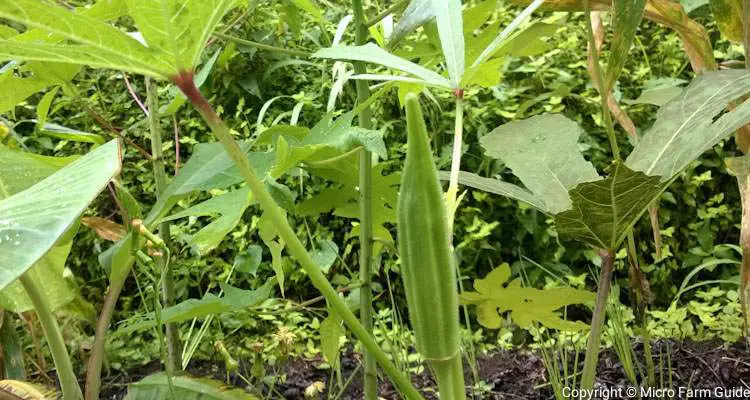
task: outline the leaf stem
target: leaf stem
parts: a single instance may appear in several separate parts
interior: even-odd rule
[[[28,274],[24,274],[19,279],[32,303],[38,316],[48,342],[60,382],[64,400],[74,400],[82,398],[82,393],[79,385],[60,328],[53,314],[47,298],[42,292],[37,284]]]
[[[423,399],[421,395],[405,375],[396,367],[374,339],[359,322],[316,264],[290,225],[284,214],[253,170],[247,157],[231,134],[230,130],[194,85],[192,73],[186,72],[172,78],[175,83],[199,112],[238,168],[245,181],[263,210],[276,228],[279,235],[287,245],[287,250],[297,261],[310,278],[313,284],[327,300],[330,305],[342,318],[344,322],[365,347],[375,358],[400,392],[408,399]]]
[[[167,185],[165,162],[163,157],[162,128],[159,118],[157,85],[150,78],[146,77],[148,115],[151,138],[151,148],[153,169],[158,201]],[[179,327],[174,323],[168,323],[166,327],[166,342],[167,352],[166,369],[170,376],[180,369],[182,362],[180,348]],[[172,275],[171,263],[166,263],[164,257],[156,257],[157,270],[163,270],[161,287],[163,306],[168,308],[175,303],[174,283]],[[171,243],[170,222],[163,222],[159,227],[159,236],[165,241],[165,245],[169,250]]]
[[[601,344],[601,332],[605,318],[605,314],[608,295],[609,295],[614,268],[614,252],[611,250],[601,250],[600,253],[602,268],[599,278],[595,307],[592,318],[590,334],[588,339],[581,381],[581,389],[589,389],[593,388],[598,360],[599,351]]]
[[[361,286],[360,291],[360,322],[365,331],[371,334],[373,327],[372,283],[373,265],[372,240],[373,232],[372,209],[372,153],[363,147],[359,152],[360,159],[358,184],[359,190],[360,222],[360,232],[359,236],[360,248],[359,262],[360,266],[359,277]],[[364,376],[363,390],[365,400],[377,400],[378,394],[377,365],[372,353],[364,348],[363,372]],[[368,30],[364,20],[364,8],[361,0],[353,0],[352,5],[356,30],[355,45],[362,45],[366,43],[368,38]],[[368,82],[364,80],[356,80],[357,103],[362,105],[370,96]],[[358,116],[359,126],[364,129],[372,129],[372,110],[369,106],[362,108]],[[354,62],[354,69],[357,74],[363,74],[367,72],[365,62]]]
[[[458,190],[458,181],[460,169],[462,153],[463,135],[463,124],[464,104],[463,95],[456,95],[455,104],[455,116],[454,137],[450,175],[449,182],[449,186],[446,195],[446,201],[448,213],[448,219],[449,227],[448,232],[453,232],[453,227],[455,212],[457,206],[456,202]]]
[[[303,57],[307,58],[311,56],[312,53],[305,51],[292,49],[288,49],[264,44],[257,42],[244,39],[232,35],[216,32],[214,36],[237,43],[242,45],[254,47],[263,50]]]

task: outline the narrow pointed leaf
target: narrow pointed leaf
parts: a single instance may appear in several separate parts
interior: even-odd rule
[[[625,163],[632,170],[641,171],[650,176],[659,176],[665,181],[670,180],[691,162],[740,127],[750,122],[750,102],[746,101],[732,111],[728,111],[715,120],[731,103],[750,91],[750,73],[744,70],[707,71],[697,78],[675,98],[659,110],[656,121],[639,142]]]
[[[629,51],[636,34],[639,25],[642,19],[647,0],[630,0],[626,1],[615,1],[613,9],[613,36],[611,50],[611,56],[608,62],[604,86],[606,93],[611,90],[618,78],[625,62],[628,58]]]
[[[4,288],[25,272],[51,249],[57,241],[75,222],[79,216],[110,180],[120,170],[120,161],[118,141],[111,141],[51,175],[35,185],[0,202],[0,236],[3,240],[0,244],[0,252],[3,256],[2,265],[0,269],[0,288]]]
[[[452,87],[456,88],[461,80],[464,71],[465,63],[465,47],[463,31],[463,22],[461,8],[461,0],[432,0],[432,5],[435,13],[440,40]]]
[[[548,209],[543,199],[536,196],[526,189],[495,178],[487,178],[465,171],[459,171],[459,183],[463,185],[490,193],[496,194],[514,199],[528,204],[547,214],[553,214]],[[441,180],[447,181],[450,177],[450,171],[440,171],[439,175]]]
[[[571,201],[567,191],[580,183],[598,180],[599,176],[593,166],[584,159],[578,148],[577,140],[582,131],[576,123],[559,114],[546,114],[508,123],[499,127],[479,140],[488,155],[504,162],[532,193],[546,205],[545,209],[554,214],[570,208]]]
[[[338,46],[322,49],[313,54],[313,57],[342,60],[358,61],[362,61],[381,65],[411,74],[433,85],[448,88],[452,87],[450,82],[442,76],[428,69],[400,57],[394,55],[372,43],[361,46]]]
[[[432,6],[432,0],[412,0],[403,13],[392,33],[389,39],[388,47],[392,49],[405,37],[421,26],[435,17],[434,10]]]
[[[555,215],[556,228],[560,235],[579,240],[601,249],[616,250],[629,230],[661,192],[664,187],[659,176],[648,176],[640,172],[634,172],[618,162],[614,167],[610,177],[598,181],[582,183],[571,190],[572,209]]]

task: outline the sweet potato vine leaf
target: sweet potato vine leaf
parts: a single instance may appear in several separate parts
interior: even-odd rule
[[[595,298],[595,293],[568,287],[547,289],[543,290],[529,287],[522,287],[520,279],[515,279],[509,282],[511,271],[508,263],[503,263],[484,278],[475,280],[474,287],[476,291],[462,293],[460,299],[462,304],[472,304],[477,306],[478,322],[488,329],[497,329],[501,327],[503,319],[500,313],[510,311],[510,315],[514,322],[523,328],[530,328],[533,322],[537,322],[549,328],[572,331],[578,331],[587,329],[588,325],[579,321],[569,321],[562,319],[555,311],[568,305],[592,302]]]

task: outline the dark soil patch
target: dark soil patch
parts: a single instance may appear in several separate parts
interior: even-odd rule
[[[679,342],[671,341],[655,341],[652,351],[656,368],[657,387],[675,388],[688,387],[692,389],[743,388],[750,390],[750,350],[744,345],[728,346],[718,341],[700,342]],[[479,399],[554,399],[551,387],[547,384],[547,375],[541,355],[525,350],[494,351],[477,359],[480,379],[484,382],[487,389]],[[332,370],[319,368],[323,361],[318,358],[310,360],[295,359],[287,362],[279,368],[270,398],[305,399],[305,389],[317,382],[323,382],[327,388],[335,391],[333,398],[348,400],[361,399],[361,356],[348,350],[342,356],[341,364],[343,382],[352,378],[342,394],[335,383],[333,389],[329,384]],[[616,354],[610,349],[600,355],[596,387],[625,389],[631,385]],[[107,380],[101,398],[116,400],[123,399],[126,389],[125,383],[136,381],[158,369],[158,364],[154,363],[127,374],[122,374]],[[190,371],[192,375],[225,380],[224,363],[196,362]],[[418,375],[412,375],[412,381],[427,399],[436,399],[434,380],[426,370]],[[379,394],[384,399],[399,399],[398,394],[386,379],[381,379]],[[247,386],[239,377],[232,376],[229,381],[240,388]],[[643,360],[643,345],[637,345],[636,351],[638,363]],[[470,370],[466,368],[467,387],[472,381]],[[581,354],[578,369],[582,368],[583,358]],[[328,393],[322,393],[319,398],[328,398]],[[267,394],[271,389],[266,386],[262,390]]]

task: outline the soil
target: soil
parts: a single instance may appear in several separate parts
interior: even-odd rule
[[[750,391],[750,349],[743,344],[727,345],[718,341],[696,342],[678,342],[670,340],[654,341],[652,350],[656,371],[657,388],[678,388],[682,387],[691,389],[742,388]],[[484,382],[485,391],[476,399],[555,399],[551,387],[548,383],[542,355],[523,350],[494,351],[477,359],[480,379]],[[329,389],[330,369],[321,369],[322,359],[295,359],[288,361],[281,366],[270,398],[305,399],[305,389],[316,382],[324,382]],[[600,355],[596,387],[609,389],[611,394],[620,387],[624,395],[609,398],[626,398],[625,389],[632,386],[626,376],[617,355],[611,350],[606,350]],[[343,400],[362,399],[361,382],[361,355],[348,351],[341,355],[342,382],[351,381],[341,394],[334,384],[335,393],[330,397],[325,391],[317,397],[322,399],[335,398]],[[121,374],[106,381],[101,399],[122,400],[126,391],[126,383],[136,381],[158,369],[158,364],[153,364],[127,374]],[[189,372],[195,376],[210,377],[221,380],[226,379],[225,371],[220,365],[207,362],[196,362]],[[411,380],[427,399],[437,399],[434,381],[426,370],[418,375],[413,375]],[[400,399],[399,395],[386,379],[380,379],[379,395],[385,399]],[[239,378],[232,375],[229,382],[240,387],[248,386]],[[643,360],[643,346],[639,345],[635,350],[638,360]],[[472,378],[469,367],[465,368],[467,387],[471,384]],[[579,356],[579,371],[582,366],[583,355]],[[263,387],[264,393],[269,393],[270,387]],[[471,390],[467,388],[467,394],[471,395]],[[357,375],[350,377],[355,370]]]

